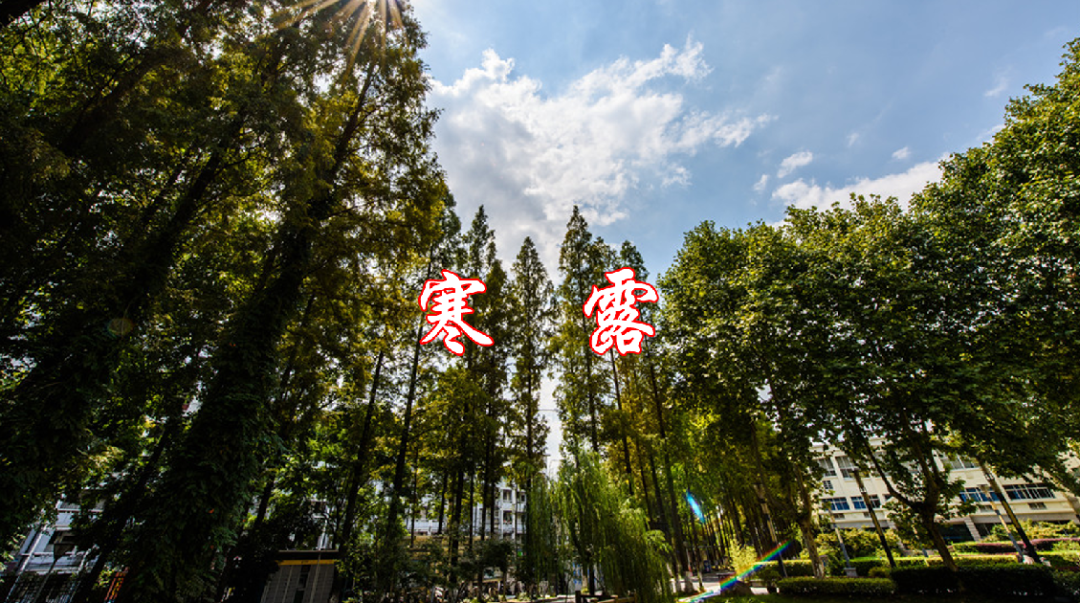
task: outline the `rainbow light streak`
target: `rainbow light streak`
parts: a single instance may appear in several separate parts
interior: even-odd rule
[[[747,570],[740,574],[733,576],[720,584],[718,588],[708,590],[702,593],[687,598],[679,599],[679,603],[697,603],[711,597],[719,595],[723,590],[729,587],[735,582],[741,580],[760,569],[764,564],[774,559],[784,552],[791,545],[791,541],[788,541],[775,548],[758,561]]]
[[[692,511],[699,520],[700,522],[704,523],[705,519],[700,505],[693,495],[688,491],[686,493],[686,497],[688,504]]]

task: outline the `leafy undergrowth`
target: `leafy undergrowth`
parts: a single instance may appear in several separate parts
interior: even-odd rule
[[[885,601],[892,603],[1001,603],[1002,599],[995,599],[973,595],[916,596],[910,595],[893,595],[885,598],[877,597],[791,597],[780,595],[755,595],[757,596],[735,597],[720,599],[725,603],[878,603]],[[1030,601],[1050,601],[1054,599],[1023,599]]]

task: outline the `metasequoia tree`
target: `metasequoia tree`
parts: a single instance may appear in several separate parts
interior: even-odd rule
[[[596,244],[584,218],[575,205],[560,251],[559,267],[563,282],[557,287],[558,303],[558,315],[555,335],[551,340],[552,352],[557,361],[559,384],[556,389],[556,400],[567,441],[574,445],[586,444],[595,452],[599,452],[601,445],[601,417],[610,380],[608,373],[600,368],[601,359],[589,348],[589,340],[596,321],[584,315],[582,307],[590,294],[593,286],[604,286],[603,273],[605,268],[603,246]]]
[[[57,17],[53,36],[42,26],[29,34],[47,38],[45,64],[54,59],[53,70],[42,73],[17,60],[23,40],[8,28],[0,36],[12,49],[13,70],[31,81],[13,77],[4,95],[9,108],[2,180],[7,183],[2,222],[20,231],[3,266],[3,352],[6,382],[0,432],[3,470],[0,482],[10,494],[0,505],[0,533],[6,537],[27,523],[62,485],[81,482],[86,458],[82,453],[98,437],[111,437],[92,430],[92,415],[100,410],[135,329],[146,328],[185,243],[200,234],[193,230],[207,217],[226,219],[257,206],[250,195],[250,183],[260,181],[267,166],[264,154],[276,148],[271,133],[289,129],[285,118],[294,100],[282,95],[281,86],[293,83],[284,73],[297,56],[286,53],[292,31],[266,36],[253,46],[226,44],[218,60],[199,62],[209,40],[198,38],[175,51],[185,58],[158,67],[155,85],[129,90],[127,120],[113,127],[107,118],[94,123],[99,129],[93,150],[65,146],[57,124],[68,124],[64,116],[81,110],[48,93],[27,104],[24,87],[34,82],[49,89],[90,86],[79,77],[105,77],[102,63],[81,70],[80,54],[66,55],[63,36],[87,35],[75,49],[94,59],[105,46],[121,53],[127,41],[116,36],[146,34],[136,26],[137,16],[121,10],[106,14],[104,23],[65,14]],[[29,141],[46,160],[28,163],[17,158],[28,149],[17,141]]]
[[[362,50],[366,58],[338,74],[331,89],[293,118],[306,125],[275,173],[283,205],[277,235],[258,283],[234,315],[212,362],[214,369],[189,432],[171,458],[160,487],[175,504],[155,506],[141,527],[136,556],[121,598],[195,597],[206,588],[203,574],[234,534],[239,517],[248,502],[268,428],[265,401],[273,390],[278,347],[286,327],[298,311],[321,237],[345,222],[351,244],[339,251],[353,254],[391,235],[397,239],[392,245],[371,247],[388,252],[425,246],[421,237],[430,236],[445,195],[441,177],[426,151],[434,114],[421,106],[426,86],[415,52],[422,35],[406,20],[409,31],[378,52],[370,41]],[[324,27],[317,15],[300,29],[310,37],[327,36],[323,46],[346,52],[346,32]]]

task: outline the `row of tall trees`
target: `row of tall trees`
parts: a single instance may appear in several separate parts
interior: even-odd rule
[[[948,514],[960,486],[934,459],[935,452],[968,454],[1005,474],[1046,473],[1062,487],[1080,493],[1063,460],[1076,434],[1077,135],[1080,88],[1076,42],[1057,83],[1009,104],[1006,126],[991,143],[946,160],[943,178],[903,206],[894,200],[856,199],[850,209],[791,211],[782,225],[724,229],[706,222],[690,232],[670,271],[659,279],[665,303],[639,308],[661,335],[636,356],[596,355],[587,344],[595,324],[580,307],[607,271],[631,266],[642,281],[650,274],[632,243],[614,247],[593,235],[577,207],[570,216],[553,284],[529,238],[506,270],[482,207],[464,232],[430,143],[436,113],[424,106],[423,34],[406,7],[395,2],[198,2],[67,2],[5,7],[0,38],[0,285],[0,540],[12,541],[64,496],[100,511],[79,518],[80,545],[96,552],[75,598],[84,601],[103,570],[126,567],[122,600],[257,600],[279,549],[328,546],[341,552],[334,594],[399,592],[417,586],[464,584],[507,562],[497,510],[502,479],[527,492],[526,533],[514,574],[530,584],[560,582],[574,561],[590,585],[658,600],[668,596],[667,570],[681,574],[737,543],[765,551],[794,538],[813,552],[819,470],[812,443],[833,441],[861,466],[887,477],[890,491],[949,560],[936,520]],[[428,326],[415,300],[424,282],[444,268],[487,283],[466,319],[499,343],[452,357],[437,344],[418,344]],[[540,391],[553,378],[567,447],[559,474],[542,476],[547,446]],[[437,519],[439,538],[422,543],[408,530],[418,516]],[[707,515],[691,514],[685,493],[693,491]]]
[[[545,317],[551,290],[532,241],[526,241],[509,275],[500,265],[483,211],[462,235],[442,173],[429,146],[436,112],[424,106],[423,34],[405,6],[393,3],[204,2],[58,2],[39,7],[1,27],[0,235],[7,248],[0,265],[2,390],[0,396],[0,535],[5,551],[62,496],[102,510],[81,518],[80,546],[96,552],[76,598],[83,600],[106,567],[127,567],[123,600],[195,600],[212,594],[256,601],[277,549],[329,544],[340,549],[352,570],[335,588],[398,589],[410,569],[401,551],[403,522],[433,500],[451,541],[451,566],[458,567],[458,543],[471,550],[473,497],[486,509],[478,537],[494,532],[497,481],[511,474],[525,484],[542,467],[546,428],[539,418],[540,383],[547,356]],[[414,300],[422,282],[443,266],[482,277],[490,290],[479,302],[478,326],[512,344],[454,362],[417,344],[421,317]],[[514,329],[513,316],[538,316]]]
[[[1076,446],[1076,380],[1078,187],[1080,84],[1080,42],[1071,43],[1056,85],[1028,87],[1032,95],[1009,103],[1004,127],[991,142],[944,160],[942,179],[919,193],[906,206],[893,199],[853,197],[849,207],[789,211],[784,223],[726,230],[705,222],[690,232],[671,270],[660,280],[665,300],[662,329],[675,376],[678,403],[702,426],[698,462],[722,475],[708,487],[735,522],[758,515],[758,501],[813,548],[811,517],[818,472],[813,443],[832,442],[866,471],[881,475],[898,505],[898,516],[911,517],[950,567],[955,568],[939,529],[938,519],[956,513],[962,486],[936,458],[968,456],[1005,475],[1041,475],[1062,489],[1080,495],[1076,474],[1065,462]],[[755,486],[762,500],[737,501]]]

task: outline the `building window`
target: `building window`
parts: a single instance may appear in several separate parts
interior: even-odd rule
[[[999,500],[995,492],[988,494],[979,488],[970,487],[965,489],[959,494],[959,498],[963,501],[977,502],[989,502],[992,500],[996,501]]]
[[[511,490],[505,488],[502,492],[502,500],[505,502],[510,502],[511,500],[512,495]]]
[[[1047,507],[1045,503],[1041,502],[1034,502],[1028,504],[1029,508],[1033,510],[1045,510]]]
[[[821,500],[826,509],[832,511],[841,511],[850,510],[850,508],[847,499],[842,497],[838,497],[834,498],[825,498]]]
[[[956,471],[956,470],[977,469],[979,468],[978,464],[966,458],[959,455],[950,455],[945,457],[945,462],[949,465],[951,470]]]
[[[857,510],[866,510],[867,508],[865,502],[861,496],[856,497],[851,497],[853,508]],[[877,509],[881,507],[881,501],[877,495],[869,495],[871,506],[873,509]]]
[[[822,486],[824,490],[829,490],[829,491],[833,490],[833,485],[831,480],[823,480],[822,485]]]
[[[512,513],[511,511],[504,511],[503,514],[503,523],[507,524],[512,523],[513,518]]]
[[[823,470],[823,477],[836,477],[836,472],[833,464],[831,458],[822,458],[817,461]]]
[[[1054,499],[1053,491],[1044,483],[1038,484],[1014,484],[1004,486],[1005,493],[1010,500]]]
[[[841,475],[846,479],[854,479],[853,471],[857,468],[847,456],[840,456],[835,459],[840,470]]]

